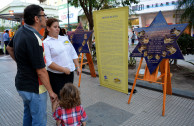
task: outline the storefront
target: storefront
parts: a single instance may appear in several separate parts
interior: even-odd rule
[[[60,22],[59,23],[60,27],[64,27],[67,28],[68,26],[68,9],[67,2],[66,4],[60,5],[58,8],[58,14]],[[78,19],[78,14],[81,9],[80,7],[76,8],[73,6],[69,5],[69,24],[72,26],[76,25],[77,27]]]
[[[13,2],[12,2],[0,10],[0,26],[3,26],[11,28],[16,24],[18,23],[16,22],[22,22],[23,12],[25,7],[31,4],[32,3],[21,2],[23,1],[17,0],[13,0]],[[50,6],[48,5],[40,4],[40,6],[44,8],[44,10],[48,17],[53,17],[58,18],[57,11],[57,7]]]
[[[132,4],[131,11],[130,9],[129,15],[130,13],[129,19],[132,24],[132,28],[141,27],[148,27],[151,23],[159,11],[162,11],[162,13],[164,17],[169,25],[174,24],[179,24],[180,22],[180,17],[181,13],[176,13],[177,4],[178,0],[143,0],[139,0],[141,1],[137,4]],[[187,28],[186,31],[189,34],[193,34],[192,29]]]
[[[141,0],[140,3],[136,4],[132,4],[131,12],[130,13],[133,17],[131,20],[133,20],[135,19],[139,21],[139,27],[148,27],[151,23],[159,11],[163,11],[162,12],[168,24],[174,24],[179,23],[175,11],[177,3],[177,0],[145,0]],[[137,18],[134,18],[134,15],[136,14],[139,16],[135,16]],[[134,25],[133,23],[132,25]],[[137,25],[136,23],[135,25]]]

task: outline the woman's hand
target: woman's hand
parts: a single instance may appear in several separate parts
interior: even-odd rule
[[[63,72],[68,75],[70,74],[70,69],[66,68],[64,68]]]
[[[77,75],[80,75],[81,74],[81,70],[80,67],[77,67],[76,72],[77,70]]]

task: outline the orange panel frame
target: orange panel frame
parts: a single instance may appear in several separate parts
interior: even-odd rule
[[[142,64],[143,58],[143,56],[140,61],[136,75],[134,81],[130,95],[128,100],[128,104],[130,103],[133,93],[136,83],[137,78],[139,80],[147,81],[151,83],[157,83],[162,84],[163,90],[163,107],[162,114],[164,117],[165,113],[165,108],[166,94],[172,95],[172,90],[171,81],[170,70],[169,59],[163,59],[160,64],[156,69],[154,73],[150,74],[149,70],[148,69],[147,65],[146,64],[145,72],[143,78],[144,79],[140,78],[139,77],[139,72]],[[161,75],[158,77],[157,78],[158,74],[158,72],[160,68]],[[162,78],[162,82],[158,81],[161,77]]]
[[[81,75],[80,73],[79,78],[78,87],[80,87],[81,79],[82,70],[82,66],[85,64],[88,64],[89,66],[90,72],[92,77],[96,77],[96,75],[93,62],[92,57],[90,53],[82,53],[81,56],[82,54],[80,67],[81,69]],[[83,58],[84,54],[86,54],[87,60],[87,62],[83,63]],[[80,57],[80,56],[79,55],[79,57]]]

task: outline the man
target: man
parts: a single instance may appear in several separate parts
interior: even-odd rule
[[[47,71],[46,72],[45,65],[43,56],[42,39],[41,41],[42,36],[38,32],[42,28],[46,27],[46,22],[47,18],[44,12],[43,8],[37,5],[28,5],[24,10],[24,20],[25,24],[19,29],[14,36],[13,41],[10,42],[7,48],[11,56],[16,61],[17,65],[17,72],[16,76],[15,81],[16,88],[20,96],[22,97],[24,105],[24,111],[23,126],[46,126],[46,115],[47,97],[46,88],[48,92],[52,102],[57,99],[57,95],[53,91],[51,87]],[[40,83],[44,84],[39,86]]]
[[[9,30],[6,30],[4,34],[3,33],[3,38],[5,46],[6,48],[9,42],[9,38],[10,40],[9,35]],[[7,50],[6,51],[7,56],[9,54]]]

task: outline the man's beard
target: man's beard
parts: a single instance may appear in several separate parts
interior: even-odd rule
[[[41,28],[46,28],[46,25],[42,25],[42,19],[40,17],[40,21],[41,25],[40,24]],[[45,22],[45,24],[46,24],[46,23]]]

